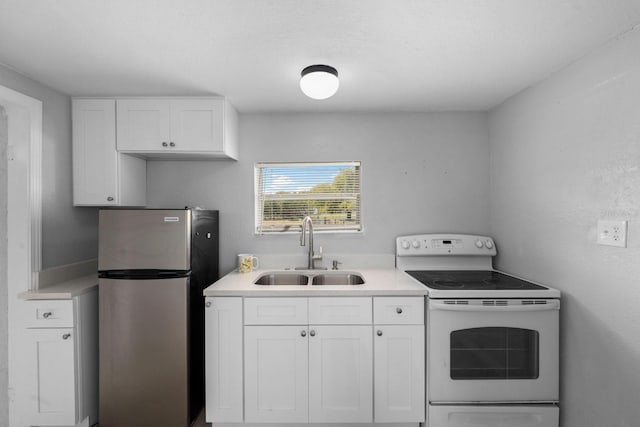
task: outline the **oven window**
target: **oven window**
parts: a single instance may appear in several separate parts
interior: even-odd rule
[[[533,330],[503,327],[485,327],[453,331],[450,336],[450,375],[452,380],[468,380],[537,379],[539,375],[539,333]]]

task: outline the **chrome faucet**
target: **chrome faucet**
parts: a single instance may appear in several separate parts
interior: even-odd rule
[[[302,229],[300,239],[300,246],[305,246],[305,235],[308,227],[309,240],[308,238],[308,264],[307,269],[311,270],[315,269],[315,260],[322,260],[322,247],[320,247],[320,251],[319,255],[314,255],[313,242],[313,225],[312,220],[309,216],[305,216],[302,222]]]

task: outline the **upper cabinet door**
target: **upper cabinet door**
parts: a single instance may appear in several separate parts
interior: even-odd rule
[[[170,146],[171,142],[171,102],[167,99],[117,99],[117,147],[118,151],[141,152],[147,152],[167,150]]]
[[[119,152],[135,154],[147,158],[176,159],[211,158],[227,158],[238,159],[238,122],[237,113],[231,104],[224,98],[165,98],[117,99],[117,148]]]
[[[118,183],[118,154],[116,150],[116,104],[114,99],[74,99],[72,103],[73,131],[73,187],[74,206],[92,205],[115,205],[119,204]]]
[[[184,99],[184,100],[171,100],[171,133],[170,149],[174,151],[193,152],[222,152],[224,148],[223,132],[224,128],[224,99]]]

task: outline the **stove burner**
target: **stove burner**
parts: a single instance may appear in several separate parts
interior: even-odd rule
[[[490,279],[482,280],[482,283],[484,283],[493,289],[498,289],[501,284],[500,280],[495,278]],[[525,287],[528,283],[529,282],[526,282],[522,281],[522,283],[518,282],[511,282],[509,285],[509,289],[520,289]]]
[[[405,272],[413,277],[429,288],[433,289],[444,290],[517,290],[548,289],[539,285],[494,271],[476,270],[456,270],[452,271],[432,270],[423,270],[421,271],[407,271]]]
[[[451,279],[447,279],[443,280],[433,280],[433,285],[438,287],[442,289],[451,289],[462,288],[466,285],[465,284],[458,281],[450,280]]]

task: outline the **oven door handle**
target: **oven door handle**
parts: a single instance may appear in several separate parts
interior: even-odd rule
[[[560,310],[560,301],[556,299],[552,300],[547,300],[545,304],[508,305],[477,305],[455,304],[446,303],[443,301],[428,300],[429,310],[459,311],[474,312],[534,312],[556,310]]]

